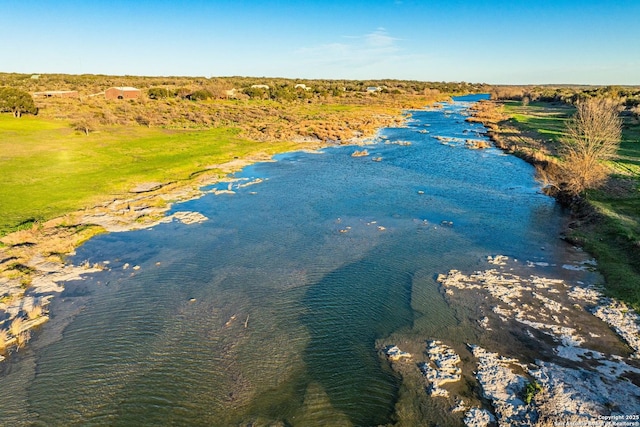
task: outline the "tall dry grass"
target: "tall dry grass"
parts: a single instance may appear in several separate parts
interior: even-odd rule
[[[31,309],[27,311],[27,316],[29,320],[32,320],[42,316],[42,315],[44,311],[42,306],[38,304],[39,305],[34,305]]]
[[[17,335],[16,338],[16,344],[18,349],[22,348],[23,347],[30,341],[31,337],[31,331],[29,330],[25,330]]]
[[[18,317],[14,318],[9,328],[9,331],[13,336],[18,337],[18,335],[22,332],[22,328],[24,323],[24,319],[21,317]]]
[[[6,348],[6,342],[8,341],[9,337],[9,331],[5,329],[0,329],[0,352],[4,352]]]

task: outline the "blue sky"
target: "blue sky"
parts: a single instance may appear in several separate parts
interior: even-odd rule
[[[551,83],[640,85],[640,0],[593,1],[557,0],[506,1],[464,0],[313,1],[189,0],[124,1],[58,0],[0,1],[0,72],[94,74],[168,76],[239,76],[342,79],[373,79],[386,78],[428,81],[460,81],[502,84],[538,84]]]

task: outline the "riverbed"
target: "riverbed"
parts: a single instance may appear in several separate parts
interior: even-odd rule
[[[583,268],[590,256],[558,238],[567,215],[553,200],[542,193],[531,166],[494,148],[477,149],[488,141],[480,124],[465,122],[469,106],[483,96],[468,96],[427,110],[411,111],[405,127],[383,129],[366,147],[334,146],[315,152],[290,152],[247,167],[226,181],[207,188],[203,197],[173,206],[174,220],[147,229],[97,236],[79,248],[70,263],[100,264],[105,270],[66,284],[64,293],[51,304],[51,319],[29,345],[4,367],[0,411],[5,424],[66,425],[333,425],[356,426],[390,425],[399,420],[462,424],[464,413],[451,412],[451,402],[464,398],[469,406],[491,408],[491,402],[474,382],[475,353],[467,344],[479,344],[524,364],[559,359],[552,336],[544,346],[545,330],[530,332],[499,317],[493,295],[460,289],[447,293],[441,274],[490,270],[497,255],[510,260],[501,267],[528,278],[529,272],[567,282],[567,288],[599,282],[594,268]],[[416,366],[426,359],[428,340],[440,340],[464,358],[463,383],[453,385],[449,400],[427,396],[427,383]],[[394,343],[412,355],[405,367],[387,359],[383,350]],[[610,333],[606,336],[620,358],[632,355],[622,340]],[[609,332],[607,323],[593,320],[594,335]]]

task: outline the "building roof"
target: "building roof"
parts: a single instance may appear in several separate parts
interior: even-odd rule
[[[139,91],[140,89],[132,87],[128,87],[124,86],[126,87],[113,87],[110,89],[115,89],[123,91]]]
[[[34,92],[34,95],[47,94],[60,94],[70,93],[74,93],[78,92],[75,90],[50,90],[48,91]]]

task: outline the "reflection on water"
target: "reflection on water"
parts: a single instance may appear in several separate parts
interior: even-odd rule
[[[482,126],[463,121],[467,102],[455,102],[438,111],[415,111],[408,127],[381,130],[381,138],[368,149],[370,157],[351,157],[355,147],[331,147],[320,154],[299,152],[278,156],[277,162],[252,165],[237,175],[241,178],[263,178],[263,183],[240,188],[234,183],[235,194],[210,195],[175,207],[203,213],[210,221],[192,225],[169,223],[147,230],[98,236],[79,249],[74,261],[109,262],[109,270],[72,285],[53,308],[60,318],[74,307],[81,307],[57,341],[33,345],[32,354],[14,364],[6,382],[16,389],[3,389],[3,394],[23,395],[6,419],[40,425],[235,425],[242,423],[293,425],[374,425],[392,422],[400,382],[374,349],[376,340],[400,330],[433,334],[450,333],[453,327],[462,341],[465,331],[440,295],[433,276],[453,268],[472,268],[483,256],[499,253],[533,261],[562,259],[565,247],[555,238],[562,215],[552,200],[539,193],[530,166],[495,149],[471,150],[457,143],[444,144],[433,136],[477,139]],[[35,374],[15,386],[20,368]],[[43,333],[57,325],[55,317]]]

